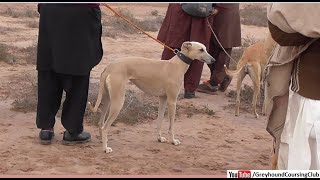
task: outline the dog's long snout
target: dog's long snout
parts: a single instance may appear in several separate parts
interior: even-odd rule
[[[216,62],[216,59],[212,57],[212,60],[211,58],[210,63],[207,64],[212,64]]]
[[[211,56],[210,54],[209,57],[207,61],[205,62],[208,64],[212,64],[216,62],[216,59]]]

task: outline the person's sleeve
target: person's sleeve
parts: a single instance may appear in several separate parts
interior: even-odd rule
[[[320,3],[307,3],[303,4],[299,3],[273,3],[268,6],[267,11],[267,17],[270,22],[284,32],[289,33],[298,33],[306,37],[315,38],[320,38],[320,25],[319,21],[320,13]]]
[[[307,37],[299,33],[287,33],[283,31],[279,28],[273,24],[269,21],[268,22],[269,30],[273,39],[281,46],[298,46],[307,44],[313,38]]]

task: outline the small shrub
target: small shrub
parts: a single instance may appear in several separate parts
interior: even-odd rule
[[[151,15],[154,16],[158,16],[159,15],[159,11],[157,10],[153,10],[152,12],[151,10]]]
[[[251,25],[261,27],[268,27],[267,14],[267,9],[256,5],[249,5],[240,10],[241,22],[242,24],[247,25]]]
[[[34,43],[33,44],[23,49],[22,48],[22,52],[26,53],[26,62],[29,64],[34,64],[32,65],[36,64],[37,58],[37,45],[38,44]]]

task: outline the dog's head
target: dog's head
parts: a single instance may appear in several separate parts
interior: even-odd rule
[[[193,60],[197,59],[198,60],[208,64],[211,64],[215,62],[215,59],[207,52],[206,47],[202,44],[198,42],[196,42],[190,41],[192,42],[186,41],[188,42],[184,42],[181,47],[181,53],[188,57],[189,58]]]

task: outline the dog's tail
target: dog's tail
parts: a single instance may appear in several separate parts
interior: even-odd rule
[[[226,74],[232,77],[235,76],[240,73],[243,68],[245,67],[246,63],[242,63],[241,60],[237,66],[237,69],[235,70],[229,70],[226,66],[225,64],[224,67]]]
[[[105,82],[108,75],[107,70],[106,68],[101,74],[99,87],[99,91],[97,100],[94,107],[93,106],[90,102],[88,102],[88,106],[90,111],[95,113],[96,111],[97,113],[98,108],[101,103],[101,102],[103,95],[103,94],[105,90]]]

